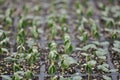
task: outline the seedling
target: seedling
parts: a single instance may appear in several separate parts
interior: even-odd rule
[[[50,27],[51,36],[50,39],[51,40],[54,38],[57,33],[57,30],[54,17],[49,17],[48,20],[48,27]]]
[[[21,80],[22,79],[22,75],[21,77],[17,72],[15,73],[14,74],[11,79],[12,80]]]
[[[62,24],[64,24],[66,22],[67,18],[65,14],[62,14],[58,16],[58,22]]]
[[[84,64],[82,65],[86,67],[85,68],[88,74],[88,80],[90,80],[91,72],[92,72],[92,68],[95,66],[96,62],[95,60],[88,60],[90,61],[86,60],[88,61]]]
[[[11,17],[13,12],[14,11],[10,8],[6,10],[4,18],[4,21],[6,25],[6,27],[10,27],[8,26],[12,25],[12,21]]]
[[[30,70],[26,70],[28,71],[24,72],[24,76],[26,80],[32,79],[33,78],[33,74]]]
[[[4,31],[0,31],[0,46],[2,46],[2,47],[6,45],[4,44],[7,44],[9,40],[9,38],[7,37],[5,32]]]
[[[18,23],[18,29],[21,29],[26,27],[27,26],[27,22],[25,18],[23,17],[25,16],[21,16],[21,17]]]
[[[34,38],[37,39],[39,35],[38,34],[38,29],[36,24],[35,21],[33,21],[32,26],[33,27],[30,27],[31,32]]]
[[[62,25],[61,29],[63,33],[63,35],[68,32],[68,28],[67,25],[63,24]]]
[[[86,57],[86,63],[83,64],[83,67],[84,65],[86,72],[87,70],[88,76],[88,80],[90,80],[90,78],[92,71],[93,67],[96,65],[96,61],[91,59],[93,58],[91,57],[95,57],[93,55],[85,53],[82,53],[80,54]]]
[[[39,5],[37,5],[33,7],[33,12],[34,10],[37,14],[40,10],[41,9]]]
[[[88,39],[88,33],[86,32],[84,32],[83,35],[79,36],[78,39],[79,39],[83,42],[85,43]]]
[[[24,29],[22,29],[18,32],[17,39],[17,43],[20,44],[24,44],[25,40],[25,34]]]
[[[33,46],[32,48],[33,49],[29,51],[29,55],[28,53],[25,58],[27,61],[29,65],[30,63],[30,71],[32,71],[33,65],[37,60],[38,58],[38,54],[39,56],[38,51],[38,47],[37,46]]]
[[[81,3],[78,1],[76,1],[75,6],[77,15],[80,16],[83,12],[83,6],[79,4]]]
[[[102,3],[99,2],[98,5],[99,8],[104,11],[106,9],[106,5]]]
[[[75,59],[71,57],[66,54],[65,54],[61,56],[61,61],[58,63],[59,65],[62,69],[62,76],[64,73],[64,69],[66,69],[72,64],[77,64],[76,60]]]
[[[108,52],[109,51],[99,48],[98,48],[96,52],[95,50],[95,53],[100,60],[100,64],[101,63],[105,60],[106,60],[106,55]]]
[[[114,46],[112,49],[118,53],[118,56],[120,56],[120,42],[118,41],[114,41],[113,47]]]
[[[57,59],[58,60],[59,59],[59,55],[56,48],[57,46],[55,42],[54,41],[48,44],[48,47],[50,50],[48,57],[50,61],[51,64],[50,65],[48,69],[48,73],[52,75],[57,71],[56,66],[54,65]],[[51,80],[53,80],[53,77],[51,75]]]
[[[120,31],[118,30],[114,30],[105,28],[105,31],[110,32],[110,37],[113,41],[114,40],[118,38],[117,33],[120,33]]]
[[[92,8],[88,8],[86,14],[87,17],[91,17],[93,13],[93,12]]]
[[[23,7],[23,10],[26,14],[28,11],[30,6],[27,4],[26,3]]]
[[[71,42],[70,37],[68,34],[64,34],[63,38],[64,44],[64,50],[66,54],[70,54],[73,50],[73,47]]]
[[[85,24],[81,24],[78,28],[80,36],[81,35],[85,32],[84,25]]]
[[[103,63],[103,64],[97,66],[98,69],[105,72],[109,72],[109,65],[107,63]]]
[[[99,38],[98,27],[95,23],[96,22],[92,19],[90,19],[89,23],[90,23],[92,35],[96,38],[98,39]]]
[[[102,17],[102,19],[106,21],[106,26],[109,27],[114,27],[114,23],[115,23],[113,19],[111,18],[106,17]]]

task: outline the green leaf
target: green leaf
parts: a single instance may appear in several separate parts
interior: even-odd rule
[[[8,55],[9,51],[5,48],[1,48],[2,52],[6,52]]]
[[[5,32],[0,32],[0,41],[4,40],[6,37],[6,36]]]
[[[86,56],[86,57],[90,54],[85,53],[81,53],[82,56]]]
[[[105,56],[108,52],[108,51],[101,48],[98,48],[96,52],[95,50],[95,52],[98,57],[103,56]]]
[[[96,62],[95,60],[90,60],[92,61],[88,61],[87,64],[93,66],[95,66]]]
[[[11,80],[21,80],[21,77],[17,74],[15,74],[13,75]]]
[[[103,79],[106,80],[113,80],[111,78],[105,75],[103,75]]]
[[[108,71],[113,72],[117,72],[119,70],[117,69],[111,69]]]
[[[52,37],[53,39],[57,33],[57,31],[56,27],[52,27],[51,31]]]
[[[16,62],[18,59],[10,57],[8,57],[4,59],[7,61],[10,62]]]
[[[38,38],[39,34],[38,36],[38,30],[36,26],[34,24],[31,28],[31,32],[34,38]]]
[[[96,45],[94,44],[89,44],[85,46],[82,48],[82,50],[87,51],[89,49],[97,49]]]
[[[58,54],[56,50],[52,50],[52,52],[51,50],[48,56],[50,60],[51,59],[54,60],[58,58]]]
[[[13,68],[14,73],[15,72],[20,71],[20,66],[18,64],[14,63]]]
[[[109,69],[103,65],[99,65],[96,67],[100,70],[104,71],[105,72],[109,72]]]
[[[6,80],[11,80],[11,77],[6,75],[1,75],[2,78]]]
[[[31,71],[27,70],[24,75],[27,80],[28,80],[34,77],[33,76],[33,75]]]
[[[62,54],[63,60],[61,62],[60,66],[65,67],[63,68],[67,68],[72,64],[77,64],[77,62],[74,58],[67,56],[69,55],[64,54],[63,56]]]
[[[56,65],[50,65],[48,69],[48,73],[50,74],[54,74],[57,70],[55,66]]]
[[[5,20],[5,23],[9,25],[12,24],[12,19],[9,17],[5,17],[4,22]]]
[[[116,48],[112,48],[113,50],[119,52],[120,54],[120,49]]]
[[[86,13],[87,17],[90,17],[91,16],[93,11],[92,8],[88,8],[88,9]]]
[[[70,80],[82,80],[82,77],[78,75],[72,75]]]

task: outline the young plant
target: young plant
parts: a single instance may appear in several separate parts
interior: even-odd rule
[[[71,42],[70,37],[68,34],[64,34],[63,38],[64,44],[64,50],[66,54],[70,54],[73,50],[73,47]]]
[[[77,64],[77,61],[73,58],[66,54],[65,54],[61,56],[61,59],[59,63],[58,62],[59,65],[62,69],[62,77],[64,73],[65,68],[66,69],[70,67],[69,66],[72,64]]]
[[[24,29],[20,29],[20,30],[17,35],[17,44],[19,45],[20,44],[24,44],[25,40],[25,34]]]
[[[114,41],[113,47],[114,46],[112,49],[117,52],[118,56],[120,56],[120,41]]]
[[[76,12],[78,17],[82,15],[83,13],[83,6],[79,4],[81,3],[78,1],[76,1],[75,6]]]
[[[110,37],[113,41],[114,40],[118,38],[117,33],[120,33],[120,31],[116,30],[109,29],[105,28],[105,32],[106,31],[110,33]]]
[[[9,38],[7,38],[6,33],[3,31],[1,31],[0,34],[0,55],[7,55],[9,54],[9,50],[5,47],[8,45]],[[4,54],[4,53],[5,53],[6,54]]]
[[[31,32],[34,38],[37,39],[39,35],[38,36],[38,31],[37,26],[35,22],[36,21],[33,21],[32,26],[33,27],[30,27]]]
[[[81,54],[86,57],[86,63],[83,64],[83,65],[85,68],[88,74],[88,80],[90,80],[90,78],[92,71],[93,67],[96,65],[96,61],[94,60],[92,60],[92,58],[93,56],[89,54],[83,53]]]
[[[61,29],[62,31],[62,35],[63,35],[68,32],[68,28],[67,25],[63,24],[62,25]]]
[[[24,73],[23,71],[18,71],[16,72],[15,72],[13,76],[12,75],[11,80],[19,80],[23,79]]]
[[[48,27],[50,27],[50,31],[51,35],[50,40],[52,40],[55,36],[57,34],[57,30],[54,17],[49,17],[48,20]]]
[[[35,5],[33,8],[33,11],[36,13],[38,13],[41,9],[39,5]]]
[[[50,51],[48,57],[50,61],[50,65],[48,69],[48,73],[52,75],[57,71],[57,69],[55,65],[55,62],[59,59],[59,55],[57,51],[57,47],[56,49],[57,46],[55,42],[53,40],[52,42],[48,44],[48,47]],[[51,80],[53,80],[53,77],[51,75]]]
[[[101,64],[105,59],[106,61],[106,55],[108,52],[108,51],[104,49],[98,48],[95,52],[95,53],[100,60],[99,61]]]
[[[107,63],[103,63],[103,64],[97,66],[98,69],[105,72],[109,72],[109,65]]]
[[[66,22],[67,18],[65,14],[62,14],[58,16],[58,21],[60,24],[64,24]]]
[[[7,45],[7,44],[9,40],[10,39],[6,36],[6,32],[4,31],[0,31],[0,46],[3,47],[6,45]]]
[[[38,58],[39,52],[38,51],[38,47],[37,46],[33,46],[29,51],[29,53],[28,55],[27,53],[25,58],[30,66],[30,71],[32,71],[33,65],[37,60]]]
[[[78,40],[79,38],[84,44],[88,39],[88,34],[89,33],[85,32],[82,34],[84,35],[78,36]]]
[[[27,4],[26,3],[23,7],[23,12],[26,13],[29,11],[29,7],[31,7]]]
[[[105,63],[102,64],[97,66],[98,69],[100,70],[108,73],[113,72],[117,72],[119,70],[117,69],[109,69],[110,65],[109,67],[109,64]]]
[[[24,71],[24,76],[26,80],[29,80],[33,78],[33,74],[32,71],[28,70],[25,72]]]
[[[93,12],[92,8],[88,8],[86,12],[86,16],[89,17],[91,17],[93,13]]]
[[[27,25],[27,20],[23,17],[25,16],[21,16],[19,21],[18,24],[18,29],[21,29],[26,27]]]
[[[6,10],[4,18],[4,21],[6,25],[6,27],[10,27],[8,26],[12,25],[12,18],[11,17],[13,12],[14,11],[10,8]]]
[[[106,17],[102,17],[103,20],[106,21],[106,27],[111,28],[109,27],[114,27],[115,23],[113,19],[111,18]]]
[[[91,19],[90,18],[89,24],[90,22],[91,30],[93,37],[95,37],[97,40],[99,38],[98,27],[95,23],[95,21]]]
[[[95,60],[91,60],[89,61],[85,64],[84,65],[86,70],[88,74],[88,80],[90,80],[91,72],[92,72],[92,68],[95,66],[96,62]]]

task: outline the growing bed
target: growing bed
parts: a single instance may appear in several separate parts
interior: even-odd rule
[[[120,80],[120,0],[0,0],[0,80]]]

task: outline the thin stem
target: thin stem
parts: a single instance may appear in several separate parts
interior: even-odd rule
[[[88,73],[88,80],[90,80],[90,73]]]
[[[50,79],[51,80],[54,78],[51,76]]]
[[[62,68],[62,77],[64,74],[64,68]]]

